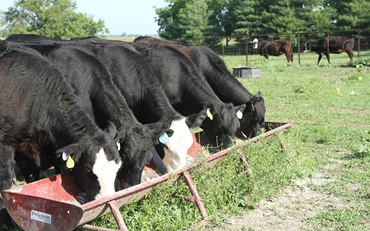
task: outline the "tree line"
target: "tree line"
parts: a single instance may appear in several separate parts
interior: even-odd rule
[[[310,31],[318,31],[360,29],[370,28],[370,0],[286,0],[282,1],[268,0],[195,0],[191,1],[185,0],[166,0],[168,6],[156,9],[157,16],[155,20],[159,26],[158,34],[163,38],[173,40],[184,40],[196,38],[213,37],[226,37],[242,35],[288,33]],[[216,38],[213,42],[219,42]]]
[[[210,37],[217,38],[212,40],[203,40],[209,43],[219,43],[221,38],[240,35],[293,33],[294,32],[339,30],[358,29],[370,29],[370,0],[286,0],[282,1],[266,0],[164,0],[168,5],[162,8],[155,8],[156,15],[155,20],[159,26],[158,33],[161,38],[173,40],[180,40]],[[22,33],[32,33],[59,39],[69,39],[75,37],[82,37],[110,33],[103,20],[94,21],[91,15],[76,12],[77,6],[75,0],[16,0],[13,6],[6,11],[0,13],[0,28],[4,28],[0,33],[4,37],[9,34]]]

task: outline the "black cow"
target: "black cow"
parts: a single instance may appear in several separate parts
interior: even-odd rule
[[[77,41],[85,45],[93,45],[98,47],[96,55],[105,65],[109,69],[115,83],[127,100],[134,113],[141,122],[146,123],[151,123],[157,121],[161,121],[171,125],[170,128],[174,130],[174,134],[165,145],[161,144],[156,147],[168,172],[170,172],[186,165],[186,160],[187,152],[192,144],[193,139],[189,128],[198,127],[206,117],[206,110],[202,110],[186,117],[183,116],[174,109],[166,95],[163,91],[162,86],[145,60],[130,44],[119,41],[104,40],[97,37],[74,38],[73,41]]]
[[[84,189],[91,200],[100,198],[115,192],[114,184],[117,173],[121,167],[122,161],[118,152],[115,137],[117,132],[114,124],[108,122],[106,131],[101,130],[80,106],[72,88],[65,81],[57,69],[53,68],[50,62],[33,50],[24,48],[21,50],[15,49],[3,52],[0,56],[0,176],[0,191],[10,188],[14,174],[13,163],[15,158],[21,155],[30,160],[41,169],[47,168],[51,165],[58,164],[61,159],[66,160],[67,167],[72,168],[73,173],[80,185]]]
[[[311,41],[306,43],[305,46],[305,50],[304,52],[314,51],[315,53],[319,54],[318,61],[318,65],[324,53],[327,59],[329,64],[330,64],[330,53],[339,54],[343,52],[346,52],[351,60],[353,59],[354,53],[353,55],[354,43],[355,43],[354,38],[349,37],[345,36],[331,36],[329,37],[323,38],[315,41]]]
[[[279,56],[284,53],[287,59],[288,63],[293,61],[293,43],[291,39],[287,39],[275,40],[271,41],[254,39],[253,41],[254,47],[260,55],[265,57],[267,60],[270,55],[277,56]]]
[[[141,175],[145,165],[149,163],[153,156],[154,149],[154,145],[159,144],[159,139],[165,132],[168,136],[172,136],[173,131],[167,128],[170,126],[162,123],[144,125],[138,122],[128,105],[124,97],[114,84],[108,71],[102,63],[94,56],[81,48],[73,46],[63,46],[45,54],[54,66],[61,72],[63,76],[71,85],[74,89],[80,103],[84,108],[95,120],[98,125],[104,128],[108,121],[112,121],[116,126],[118,130],[118,138],[121,148],[120,153],[122,160],[122,168],[118,175],[119,182],[116,182],[116,190],[120,190],[140,183],[141,179]]]
[[[156,78],[152,78],[153,73],[149,66],[137,52],[133,47],[126,43],[110,41],[93,37],[76,39],[73,41],[62,41],[34,35],[13,35],[7,38],[6,42],[8,46],[28,46],[36,49],[43,53],[47,53],[51,49],[62,46],[71,46],[82,47],[92,52],[101,60],[111,73],[115,84],[126,98],[127,102],[140,122],[145,123],[161,122],[169,126],[174,132],[165,145],[160,144],[155,147],[162,157],[167,170],[171,171],[185,165],[186,161],[186,154],[193,141],[189,127],[194,127],[199,126],[206,116],[205,110],[196,113],[185,118],[175,110],[169,102],[160,85]],[[120,45],[120,48],[112,47]]]
[[[151,123],[159,121],[163,122],[168,125],[174,130],[174,134],[170,137],[164,148],[161,145],[157,146],[157,151],[163,159],[163,162],[169,172],[186,165],[186,157],[188,149],[192,146],[193,140],[189,127],[198,127],[206,117],[206,111],[204,110],[191,116],[185,117],[180,114],[173,108],[163,90],[157,78],[155,78],[150,66],[146,64],[144,60],[130,44],[112,45],[98,51],[97,56],[105,65],[109,70],[113,78],[114,83],[120,90],[127,100],[130,107],[139,120],[144,123]]]
[[[223,148],[228,147],[231,143],[230,137],[234,139],[237,129],[241,126],[237,117],[238,111],[243,112],[245,105],[238,106],[234,107],[232,103],[225,103],[220,100],[209,85],[204,78],[202,78],[193,62],[182,53],[176,49],[170,46],[134,42],[132,44],[147,61],[151,65],[156,76],[160,81],[168,98],[177,111],[184,115],[188,115],[201,110],[206,107],[208,111],[209,118],[205,119],[201,126],[213,146]]]
[[[180,51],[193,61],[201,75],[205,77],[207,81],[220,99],[225,102],[232,103],[235,105],[240,105],[247,104],[243,117],[240,120],[241,128],[239,132],[243,132],[247,136],[256,136],[260,130],[260,128],[264,128],[264,121],[266,108],[265,107],[264,100],[260,94],[253,95],[236,79],[232,75],[228,70],[223,60],[207,46],[198,46],[175,42],[174,41],[162,40],[147,36],[135,38],[134,42],[145,42],[155,44],[169,45]]]

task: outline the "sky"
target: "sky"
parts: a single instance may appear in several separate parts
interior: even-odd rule
[[[74,0],[77,5],[77,12],[85,13],[93,17],[95,21],[100,19],[104,21],[106,26],[109,30],[111,35],[120,35],[124,33],[138,35],[156,35],[159,27],[155,21],[156,14],[155,13],[154,7],[158,8],[162,8],[168,5],[164,0]],[[0,0],[0,10],[5,11],[14,4],[15,0]]]

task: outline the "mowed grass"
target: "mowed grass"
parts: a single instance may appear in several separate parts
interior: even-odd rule
[[[273,57],[268,60],[260,56],[249,56],[248,66],[260,67],[261,71],[261,78],[241,78],[237,79],[253,94],[260,91],[264,97],[267,109],[266,121],[285,122],[294,123],[293,127],[275,135],[269,140],[262,140],[256,143],[251,143],[233,151],[216,165],[208,169],[202,165],[190,171],[208,214],[210,224],[221,224],[225,218],[250,211],[261,199],[278,195],[281,188],[291,185],[293,179],[312,177],[315,173],[325,171],[333,181],[321,187],[317,186],[315,190],[343,198],[347,205],[342,207],[334,207],[308,219],[314,230],[369,230],[370,216],[370,70],[366,68],[358,69],[347,66],[349,60],[347,54],[331,55],[331,64],[327,65],[327,60],[323,59],[320,65],[316,65],[318,54],[302,54],[301,66],[297,63],[287,64],[284,56]],[[183,199],[184,195],[191,195],[182,177],[178,180],[170,180],[156,187],[142,199],[124,206],[120,210],[129,230],[184,230],[195,225],[202,219],[196,205]],[[231,72],[233,67],[245,66],[245,56],[225,56],[224,60]],[[90,223],[108,228],[117,228],[112,215],[106,215]],[[246,173],[240,161],[238,151],[244,153],[252,170],[252,174]],[[360,57],[369,59],[370,52],[362,52]],[[326,166],[336,166],[328,172]],[[202,230],[203,226],[196,229]]]

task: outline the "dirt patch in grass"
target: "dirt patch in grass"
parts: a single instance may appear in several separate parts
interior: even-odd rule
[[[216,227],[207,227],[203,230],[212,231],[243,230],[253,230],[257,231],[276,230],[292,231],[301,230],[312,230],[313,228],[309,222],[309,219],[312,218],[322,212],[334,208],[347,208],[345,198],[339,198],[324,192],[315,191],[315,188],[325,185],[336,180],[322,173],[317,173],[311,178],[301,179],[294,181],[292,186],[281,190],[279,194],[275,197],[267,200],[263,200],[255,206],[255,209],[241,216],[235,217],[225,220],[223,224]],[[329,168],[332,169],[333,165]]]

